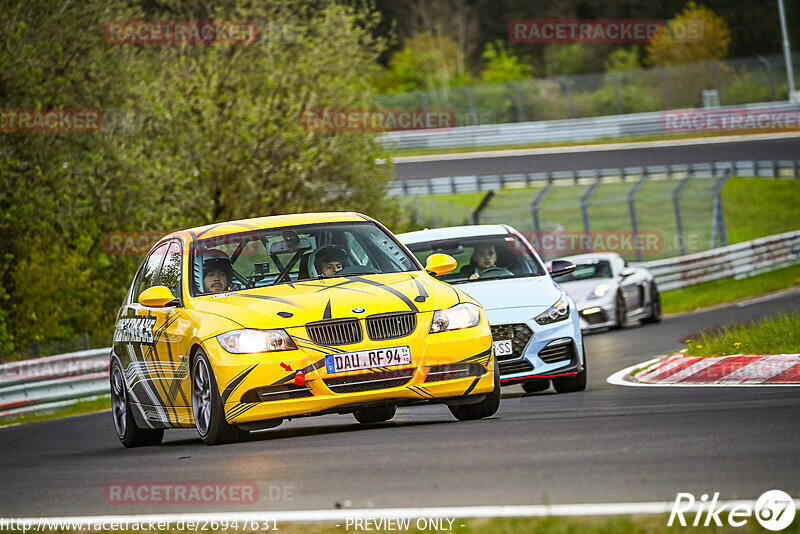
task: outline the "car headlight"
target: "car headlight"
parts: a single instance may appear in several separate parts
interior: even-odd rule
[[[569,315],[569,306],[566,295],[563,291],[558,301],[547,310],[535,318],[535,321],[540,325],[545,325],[567,319]]]
[[[599,298],[604,297],[610,288],[610,284],[602,283],[597,285],[593,291],[588,297],[588,299]]]
[[[279,351],[296,349],[296,346],[288,334],[283,330],[265,330],[243,329],[228,332],[217,336],[217,339],[224,349],[230,353],[239,354]]]
[[[462,303],[447,309],[439,310],[434,312],[430,333],[462,329],[477,326],[480,322],[480,310],[478,306],[470,303]]]

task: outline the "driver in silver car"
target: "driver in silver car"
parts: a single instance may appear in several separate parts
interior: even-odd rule
[[[483,272],[496,266],[497,257],[497,253],[494,245],[488,244],[483,245],[478,245],[475,249],[472,256],[470,264],[466,266],[464,270],[462,270],[462,274],[466,274],[469,269],[473,271],[468,278],[471,280],[477,280]]]

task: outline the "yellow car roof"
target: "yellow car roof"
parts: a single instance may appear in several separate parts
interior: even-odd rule
[[[373,221],[370,217],[354,212],[322,212],[318,213],[307,213],[269,216],[222,222],[193,228],[177,232],[171,235],[187,232],[195,238],[208,238],[251,230],[258,230],[281,227],[320,223],[343,222],[352,222]]]

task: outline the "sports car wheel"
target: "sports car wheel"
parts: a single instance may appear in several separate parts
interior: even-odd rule
[[[627,310],[626,306],[625,301],[621,293],[617,293],[615,301],[615,323],[613,327],[615,329],[620,329],[624,327],[627,317]]]
[[[663,316],[660,295],[655,282],[651,282],[650,287],[650,315],[641,321],[644,323],[656,323],[661,322]]]
[[[543,378],[536,378],[522,383],[522,387],[525,392],[531,393],[543,391],[549,389],[550,385],[549,379]]]
[[[164,433],[164,429],[140,429],[136,424],[130,407],[123,373],[119,363],[114,359],[111,368],[110,376],[112,411],[116,433],[123,445],[128,448],[141,446],[154,445],[161,443]]]
[[[202,349],[198,349],[194,357],[192,375],[192,408],[197,431],[204,443],[211,445],[241,441],[249,437],[249,432],[241,430],[236,426],[227,423],[216,380],[206,354]]]
[[[587,381],[587,358],[585,349],[585,345],[582,344],[583,352],[583,369],[575,375],[559,378],[552,379],[554,389],[559,393],[564,393],[582,391],[586,389]]]
[[[360,408],[354,412],[354,416],[358,422],[363,424],[384,422],[393,418],[396,413],[396,405],[385,405],[387,406],[368,407]]]
[[[466,405],[453,405],[448,407],[453,415],[460,421],[474,420],[489,417],[495,414],[499,407],[501,386],[499,372],[499,366],[495,360],[494,369],[494,387],[493,391],[487,394],[485,399],[478,403]]]

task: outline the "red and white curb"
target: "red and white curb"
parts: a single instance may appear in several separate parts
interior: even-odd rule
[[[660,357],[620,370],[609,377],[606,382],[614,385],[635,386],[705,386],[712,385],[735,386],[763,386],[768,385],[795,386],[800,385],[800,354],[762,355],[738,355],[715,357],[689,357],[680,352],[672,355]]]

